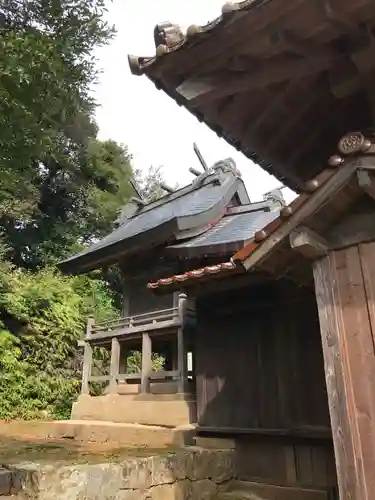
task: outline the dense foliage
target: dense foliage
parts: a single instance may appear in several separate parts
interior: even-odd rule
[[[80,383],[82,355],[76,344],[84,330],[85,317],[93,314],[98,322],[118,316],[105,283],[82,276],[69,278],[60,275],[52,269],[45,269],[35,274],[2,263],[0,283],[0,309],[1,313],[0,336],[0,418],[30,418],[38,416],[42,410],[54,418],[65,418],[69,416],[72,401],[76,398]]]
[[[80,385],[82,354],[76,343],[83,333],[87,316],[93,314],[97,322],[119,314],[119,276],[115,269],[86,276],[68,278],[60,275],[53,266],[60,259],[109,232],[114,225],[120,209],[134,192],[128,180],[135,175],[146,195],[153,196],[158,189],[156,181],[161,179],[159,169],[151,170],[145,180],[132,170],[131,157],[126,147],[111,141],[98,141],[94,115],[95,105],[90,96],[90,90],[97,78],[97,68],[93,53],[95,48],[110,41],[114,31],[104,20],[106,2],[102,0],[3,0],[0,4],[0,418],[31,418],[42,415],[57,418],[69,418],[71,403],[77,396]],[[103,371],[109,354],[100,351],[96,368]],[[133,371],[139,369],[139,353],[134,353],[131,362]],[[157,358],[154,366],[163,361]]]

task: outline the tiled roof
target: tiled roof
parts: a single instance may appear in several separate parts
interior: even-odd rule
[[[346,78],[358,81],[356,85],[343,86],[338,76],[332,80],[326,78],[327,73],[340,74],[342,60],[361,60],[364,72],[370,72],[374,58],[373,45],[353,43],[357,38],[361,40],[363,25],[374,31],[374,0],[320,0],[318,9],[316,0],[246,0],[229,2],[222,7],[222,14],[213,21],[202,26],[192,25],[184,32],[177,24],[161,23],[154,30],[156,51],[152,57],[129,56],[129,65],[133,74],[146,75],[156,86],[243,154],[293,189],[299,192],[303,183],[318,172],[317,165],[322,165],[334,141],[350,127],[362,128],[371,126],[371,114],[363,99],[366,92],[366,81],[357,78],[358,68],[348,65]],[[320,49],[306,51],[306,44]],[[353,41],[342,46],[343,38]]]
[[[255,211],[251,211],[251,204],[244,213],[236,213],[235,210],[230,211],[215,225],[210,229],[201,235],[182,243],[168,247],[168,249],[185,250],[191,249],[206,248],[208,253],[218,253],[217,247],[222,246],[230,248],[231,244],[238,244],[237,248],[241,247],[254,237],[255,232],[262,228],[278,217],[279,212],[273,212],[261,210]]]
[[[233,262],[229,261],[214,265],[198,269],[192,270],[182,274],[160,279],[155,282],[149,282],[147,286],[150,289],[155,289],[160,287],[184,282],[188,280],[196,280],[204,277],[205,276],[212,275],[225,272],[228,273],[232,272],[236,270],[236,266]]]
[[[184,282],[211,274],[222,273],[229,270],[239,272],[253,266],[245,265],[245,261],[262,250],[269,253],[282,239],[303,222],[302,218],[311,216],[319,207],[314,207],[314,202],[319,200],[322,205],[328,200],[336,188],[334,182],[341,169],[347,168],[347,177],[342,176],[341,183],[337,183],[338,188],[349,179],[351,174],[356,170],[357,165],[353,160],[352,155],[367,154],[375,155],[375,144],[358,132],[345,135],[339,143],[340,155],[334,155],[328,161],[328,167],[305,185],[305,192],[299,196],[289,205],[285,207],[278,213],[268,213],[270,220],[263,226],[258,228],[253,235],[252,241],[236,253],[229,262],[187,272],[182,275],[178,275],[157,281],[148,285],[152,289],[173,284]],[[325,190],[324,196],[321,194]],[[282,230],[286,230],[285,235]]]
[[[129,63],[131,70],[134,74],[141,74],[146,71],[147,67],[155,63],[163,56],[174,52],[186,46],[195,44],[208,34],[218,28],[227,21],[229,21],[232,15],[237,12],[241,15],[241,12],[263,6],[272,0],[244,0],[242,1],[225,3],[222,7],[222,14],[212,21],[204,25],[192,25],[188,27],[186,34],[182,32],[179,26],[169,23],[163,23],[156,26],[154,35],[156,48],[156,54],[152,57],[143,57],[129,56]]]
[[[101,240],[93,245],[59,264],[62,268],[69,267],[70,263],[85,259],[102,250],[124,242],[132,238],[157,228],[167,223],[175,224],[172,232],[176,232],[194,227],[192,219],[215,209],[219,210],[216,216],[222,215],[230,199],[234,195],[239,184],[243,182],[239,177],[237,171],[229,168],[225,169],[225,167],[214,170],[200,182],[198,178],[190,185],[165,196],[161,199],[146,205],[133,216],[125,220],[123,224]]]

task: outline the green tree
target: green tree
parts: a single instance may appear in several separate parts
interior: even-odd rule
[[[105,4],[104,0],[78,0],[74,2],[63,0],[48,2],[41,0],[4,0],[0,6],[0,75],[0,157],[1,175],[14,179],[11,173],[14,168],[22,175],[13,182],[9,182],[6,202],[19,212],[18,204],[28,197],[31,207],[35,197],[33,181],[42,163],[48,159],[63,159],[72,166],[75,162],[70,152],[85,141],[88,135],[95,134],[89,119],[82,120],[82,116],[89,117],[93,109],[93,103],[89,96],[90,85],[96,80],[97,71],[92,53],[94,48],[107,42],[114,32],[104,20]]]
[[[69,418],[72,401],[76,399],[80,385],[82,362],[82,354],[76,342],[83,336],[87,315],[94,315],[97,322],[117,317],[119,313],[114,306],[112,298],[105,284],[98,280],[93,280],[85,276],[66,278],[49,268],[34,274],[2,262],[0,269],[0,418],[35,418],[41,410],[45,410],[54,418]]]
[[[105,2],[101,0],[85,0],[49,2],[42,0],[6,0],[0,6],[0,230],[11,249],[10,257],[14,263],[33,269],[63,255],[75,241],[100,236],[108,220],[112,218],[116,203],[123,203],[131,169],[129,156],[126,149],[110,141],[101,143],[96,140],[97,129],[92,117],[94,104],[90,96],[90,89],[97,77],[97,70],[92,53],[95,47],[108,42],[114,32],[104,20]]]
[[[151,165],[145,173],[140,170],[139,169],[135,171],[135,179],[142,195],[145,199],[151,202],[156,200],[166,195],[166,193],[160,186],[160,184],[165,182],[164,172],[162,166],[158,166],[156,167]],[[178,184],[173,185],[175,186],[170,186],[174,189],[178,189]]]

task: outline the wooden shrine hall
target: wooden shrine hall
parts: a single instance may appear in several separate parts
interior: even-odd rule
[[[83,343],[84,357],[82,395],[73,407],[72,418],[77,420],[88,419],[175,427],[196,423],[195,358],[195,303],[176,291],[156,297],[146,284],[170,274],[181,274],[183,280],[185,271],[202,265],[215,267],[253,239],[255,232],[277,217],[285,202],[279,190],[266,194],[261,202],[251,203],[244,184],[232,159],[219,161],[209,169],[202,158],[202,170],[191,168],[194,179],[190,185],[175,191],[164,184],[165,196],[153,202],[135,196],[124,208],[117,228],[104,239],[59,264],[64,273],[82,273],[114,264],[118,265],[123,276],[124,292],[122,317],[118,320],[97,324],[89,320]],[[96,373],[93,364],[93,352],[96,347],[105,347],[111,352],[109,372],[105,375]],[[127,359],[133,351],[141,351],[142,366],[139,373],[130,373]],[[106,385],[105,394],[92,397],[92,385],[95,381]],[[153,371],[153,357],[156,353],[164,358],[163,370]],[[228,263],[221,266],[231,268],[232,264]]]
[[[251,241],[222,261],[196,266],[149,281],[148,288],[158,297],[181,291],[195,304],[194,366],[198,434],[233,438],[238,455],[239,479],[261,485],[264,500],[307,499],[375,500],[375,224],[375,4],[374,0],[246,0],[224,4],[221,16],[204,26],[191,25],[186,32],[168,22],[156,26],[154,33],[156,55],[149,57],[128,56],[132,73],[147,76],[151,82],[250,159],[300,194],[292,204],[282,208],[279,215],[256,231]]]

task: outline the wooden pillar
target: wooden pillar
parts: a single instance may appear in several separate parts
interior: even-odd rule
[[[123,277],[124,282],[122,288],[123,292],[122,309],[122,316],[127,318],[130,314],[130,285],[129,280],[126,279],[126,277]]]
[[[184,317],[186,309],[187,300],[187,296],[184,294],[180,294],[179,299],[179,317],[181,321],[181,325],[178,329],[177,334],[177,364],[179,373],[178,386],[178,392],[183,394],[186,390],[187,378],[187,354],[185,344],[183,325]]]
[[[152,371],[152,342],[150,337],[148,333],[143,333],[142,338],[142,357],[141,380],[141,393],[146,393],[150,392],[150,380],[149,378]]]
[[[109,391],[110,394],[117,394],[118,390],[118,380],[117,378],[119,374],[120,356],[120,345],[118,339],[114,337],[112,338],[111,349],[110,372]]]
[[[87,322],[85,338],[84,349],[83,365],[82,372],[82,377],[81,394],[89,394],[89,381],[91,374],[92,366],[93,350],[89,340],[91,336],[92,328],[94,324],[94,318],[89,317]]]
[[[328,396],[340,495],[340,500],[373,500],[375,496],[375,314],[375,243],[366,243],[331,252],[325,257],[314,263],[314,276],[322,339]]]
[[[126,345],[125,344],[121,344],[120,347],[120,352],[119,369],[119,373],[122,374],[126,374],[127,372],[128,358],[128,349]]]

